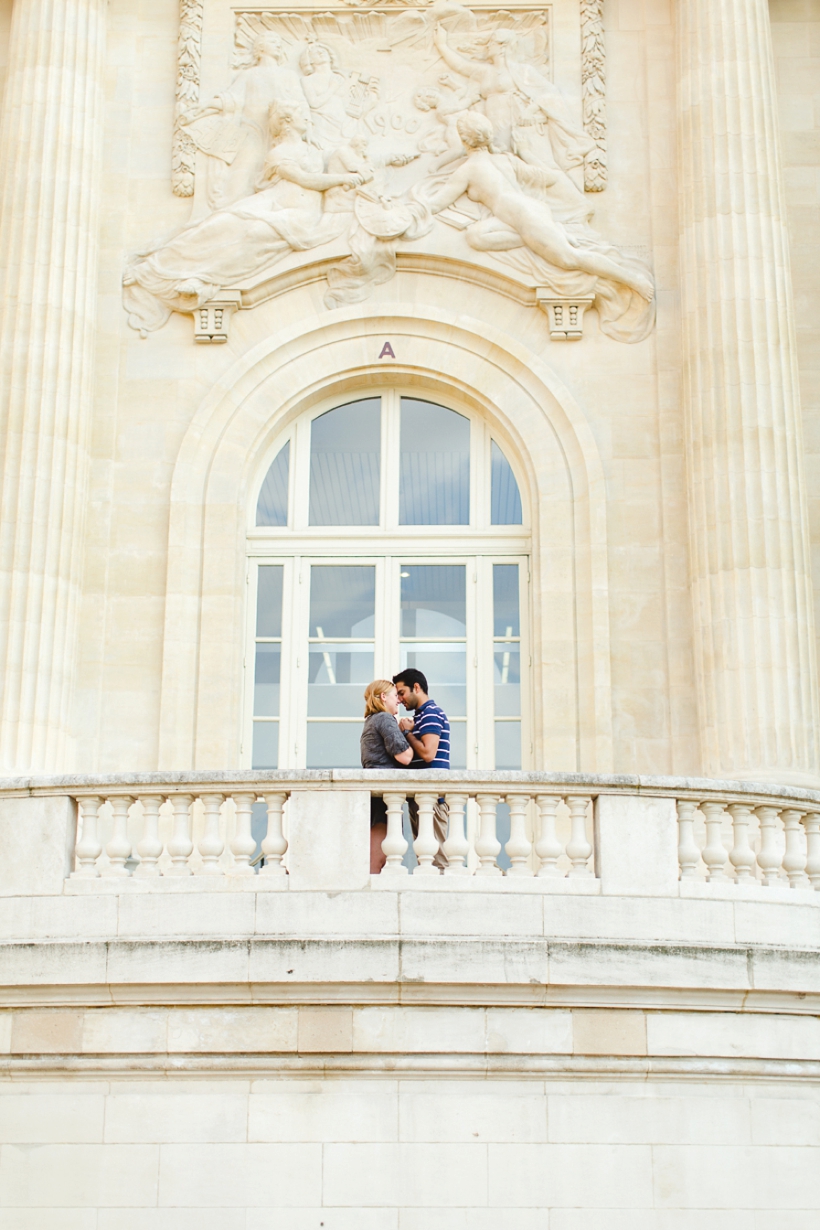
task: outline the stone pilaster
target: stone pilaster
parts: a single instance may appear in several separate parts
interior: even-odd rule
[[[78,603],[81,583],[82,545],[92,393],[103,110],[103,84],[106,0],[15,0],[0,143],[0,444],[2,451],[2,489],[0,508],[0,667],[3,684],[0,766],[3,770],[58,769],[66,766]]]
[[[696,654],[704,771],[712,775],[792,781],[818,777],[817,694],[807,517],[802,466],[802,440],[786,218],[781,189],[772,53],[767,0],[678,0],[680,189],[685,421]]]

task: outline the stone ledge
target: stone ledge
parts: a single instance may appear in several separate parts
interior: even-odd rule
[[[159,1076],[194,1082],[210,1077],[248,1082],[249,1091],[253,1091],[255,1082],[284,1077],[320,1077],[328,1075],[367,1075],[417,1078],[449,1076],[514,1078],[536,1082],[553,1078],[633,1080],[651,1078],[687,1081],[776,1082],[795,1080],[820,1084],[820,1062],[809,1060],[591,1056],[557,1056],[460,1054],[390,1055],[361,1054],[351,1055],[199,1055],[195,1054],[130,1056],[0,1056],[0,1078],[23,1081],[42,1080],[46,1082],[63,1077],[137,1082]]]
[[[165,1056],[168,1062],[192,1056],[390,1056],[396,1058],[445,1054],[456,1067],[461,1056],[504,1055],[686,1059],[808,1061],[820,1063],[820,1020],[817,1016],[782,1013],[703,1011],[681,1005],[675,1010],[598,1007],[508,1007],[393,1005],[338,1005],[165,1007],[25,1008],[0,1012],[0,1055],[41,1060],[49,1056],[97,1058]]]

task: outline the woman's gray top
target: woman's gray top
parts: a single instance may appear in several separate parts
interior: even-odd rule
[[[394,756],[407,750],[409,745],[404,735],[399,728],[394,716],[386,712],[378,712],[368,716],[365,720],[360,742],[362,768],[399,767]]]

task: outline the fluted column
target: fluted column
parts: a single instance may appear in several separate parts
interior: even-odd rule
[[[107,0],[14,0],[6,87],[0,141],[0,442],[2,457],[0,505],[0,666],[3,676],[0,769],[59,769],[66,765],[81,571],[88,445],[91,418],[103,108],[104,41]]]
[[[679,128],[685,419],[696,657],[704,769],[707,774],[788,781],[816,779],[818,770],[816,668],[793,309],[785,215],[780,176],[772,49],[767,0],[677,0],[679,60]]]

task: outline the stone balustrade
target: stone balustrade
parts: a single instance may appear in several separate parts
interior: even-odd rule
[[[156,774],[111,777],[14,780],[0,783],[0,828],[8,831],[3,878],[12,884],[5,893],[316,889],[327,890],[466,889],[597,895],[693,897],[751,894],[766,898],[780,890],[799,891],[802,901],[820,887],[820,793],[759,785],[667,778],[607,777],[510,772],[390,773],[335,770],[331,771]],[[370,796],[384,797],[387,812],[386,865],[377,877],[369,873]],[[449,804],[449,827],[440,858],[434,827],[434,808],[439,797]],[[406,803],[414,798],[418,809],[418,834],[410,834]]]

